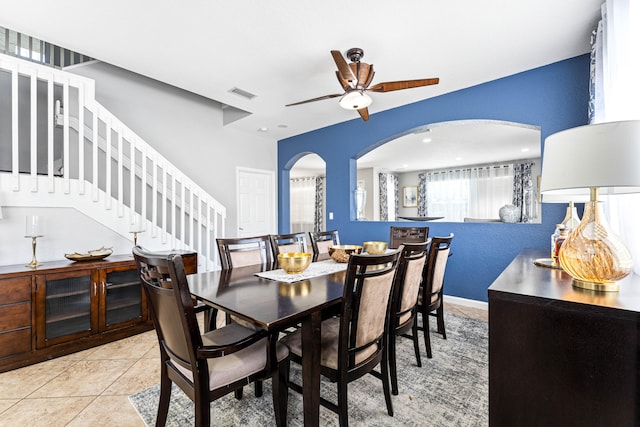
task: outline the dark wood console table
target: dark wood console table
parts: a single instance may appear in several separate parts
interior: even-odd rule
[[[586,292],[572,286],[570,276],[560,270],[535,266],[534,259],[548,256],[547,251],[526,249],[505,269],[488,290],[489,310],[489,418],[491,426],[640,426],[640,277],[634,274],[620,282],[620,291],[613,293]]]
[[[131,255],[111,255],[103,260],[73,262],[65,260],[46,262],[34,269],[22,265],[0,266],[0,372],[2,372],[82,350],[150,330],[153,326],[148,310],[146,299],[139,281],[135,262]],[[196,252],[172,251],[182,253],[185,260],[185,267],[188,273],[197,273],[197,256]]]

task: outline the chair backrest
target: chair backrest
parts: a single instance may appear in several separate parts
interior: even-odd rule
[[[314,261],[318,260],[327,259],[329,258],[329,247],[335,245],[339,245],[340,243],[339,235],[338,230],[328,230],[330,231],[316,232],[310,232],[310,237],[314,253]]]
[[[348,263],[345,280],[342,309],[340,323],[338,362],[339,369],[349,369],[357,365],[363,364],[375,366],[381,360],[389,324],[390,304],[396,270],[401,251],[400,250],[380,255],[351,255]]]
[[[454,235],[452,232],[449,236],[443,237],[432,237],[423,277],[423,304],[425,304],[433,309],[437,308],[441,303],[443,291],[444,277],[447,263],[450,253],[450,247]]]
[[[189,289],[181,255],[152,254],[137,246],[132,249],[141,281],[150,305],[151,314],[161,347],[163,357],[170,357],[173,362],[193,371],[196,364],[196,349],[203,345],[199,327],[197,323],[193,302]]]
[[[273,251],[269,234],[260,236],[239,238],[217,238],[216,240],[221,262],[221,267],[224,269],[254,265],[264,265],[271,266],[274,262]]]
[[[297,233],[270,235],[272,250],[273,248],[274,259],[277,260],[277,254],[291,252],[308,252],[312,249],[308,243],[308,233],[304,232],[299,232]]]
[[[424,269],[427,258],[427,252],[430,239],[428,241],[420,243],[404,243],[395,278],[392,309],[393,322],[392,327],[396,327],[403,325],[411,319],[415,313],[414,308],[418,302],[419,293],[422,282]]]
[[[398,248],[402,243],[419,243],[426,242],[429,234],[429,226],[417,227],[391,226],[390,231],[389,248],[394,249]]]

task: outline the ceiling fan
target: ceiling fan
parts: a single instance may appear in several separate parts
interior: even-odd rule
[[[353,48],[348,50],[346,55],[352,63],[347,63],[340,51],[332,50],[331,53],[338,69],[336,73],[338,80],[344,91],[343,93],[327,95],[286,105],[291,106],[337,97],[341,97],[339,104],[346,109],[357,110],[364,121],[369,119],[368,107],[373,100],[364,92],[387,92],[438,84],[439,78],[398,81],[379,83],[369,87],[375,74],[372,65],[360,61],[364,55],[364,51],[359,48]]]

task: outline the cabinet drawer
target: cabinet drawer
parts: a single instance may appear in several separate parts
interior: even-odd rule
[[[31,342],[31,328],[25,328],[13,331],[0,333],[0,358],[21,353],[26,353],[32,351]]]
[[[0,306],[0,332],[31,326],[31,302],[22,302],[22,303]]]
[[[0,305],[7,304],[11,304],[16,302],[29,301],[31,300],[31,276],[27,277],[21,277],[9,279],[4,279],[0,280]]]

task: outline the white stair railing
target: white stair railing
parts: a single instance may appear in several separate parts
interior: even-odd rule
[[[99,103],[95,99],[95,84],[93,80],[39,64],[0,54],[0,70],[10,74],[11,86],[11,192],[50,193],[40,200],[51,200],[50,196],[73,197],[90,201],[119,220],[105,224],[123,236],[130,237],[130,232],[144,230],[170,248],[193,250],[198,252],[202,270],[211,270],[220,267],[214,239],[223,236],[226,217],[226,208],[203,190]],[[38,120],[41,108],[46,110],[46,121]],[[21,113],[20,105],[29,105],[29,115]],[[0,156],[9,152],[9,147],[0,146]],[[46,149],[46,162],[37,154]],[[24,141],[28,141],[28,155],[26,149]],[[29,157],[28,167],[23,157]]]

